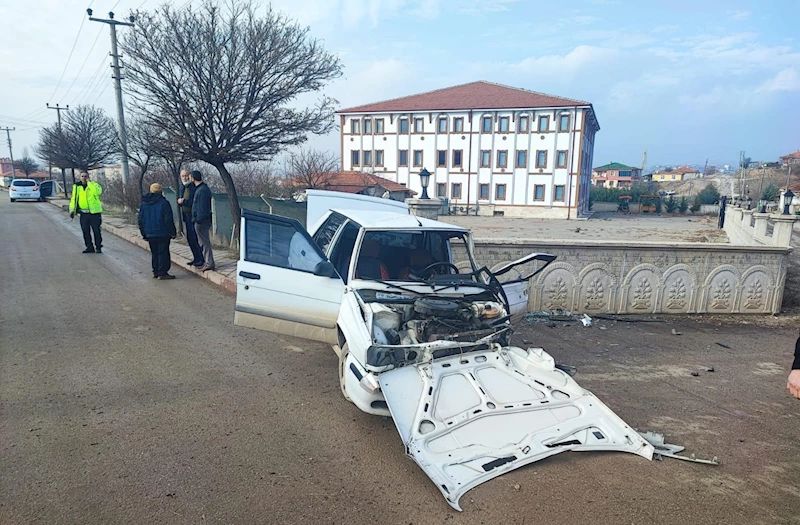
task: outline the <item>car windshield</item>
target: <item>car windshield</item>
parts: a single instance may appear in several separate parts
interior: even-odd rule
[[[410,231],[366,231],[361,247],[355,274],[357,279],[404,281],[414,281],[425,280],[433,276],[457,273],[452,263],[452,249],[457,247],[466,251],[466,233],[460,231],[412,230]]]
[[[13,181],[12,185],[20,187],[31,187],[36,185],[34,181],[28,180],[17,180]]]

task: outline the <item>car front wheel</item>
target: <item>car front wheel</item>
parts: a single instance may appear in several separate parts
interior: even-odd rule
[[[12,202],[12,203],[16,201],[16,199],[12,198],[10,198],[10,202]]]
[[[345,380],[345,374],[348,372],[346,368],[347,366],[346,362],[349,355],[349,348],[347,343],[345,342],[341,348],[339,359],[338,370],[340,389],[342,394],[347,401],[352,401],[348,394],[347,395]]]

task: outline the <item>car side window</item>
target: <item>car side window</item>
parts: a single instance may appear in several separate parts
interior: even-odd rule
[[[348,272],[356,241],[360,227],[352,222],[348,222],[343,229],[331,251],[330,260],[334,265],[337,271],[346,284],[348,279]]]
[[[333,212],[325,221],[319,229],[314,234],[313,238],[324,254],[327,254],[329,246],[337,231],[345,221],[346,219],[343,215]]]
[[[326,259],[319,249],[297,222],[290,219],[259,219],[246,219],[245,230],[245,253],[244,257],[246,261],[289,269],[312,273],[317,265]]]

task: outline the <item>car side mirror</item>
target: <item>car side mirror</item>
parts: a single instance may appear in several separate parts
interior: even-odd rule
[[[336,277],[335,266],[329,261],[325,260],[318,263],[315,267],[313,271],[314,275],[325,277]]]

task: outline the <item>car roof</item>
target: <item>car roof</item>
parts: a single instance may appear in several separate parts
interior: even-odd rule
[[[37,182],[35,181],[37,180],[26,178],[15,178],[17,179],[13,179],[12,182],[21,181]]]
[[[409,214],[404,214],[382,211],[357,210],[349,209],[333,209],[333,211],[341,214],[356,222],[366,229],[434,229],[454,231],[469,232],[467,228],[438,221],[428,219]]]

